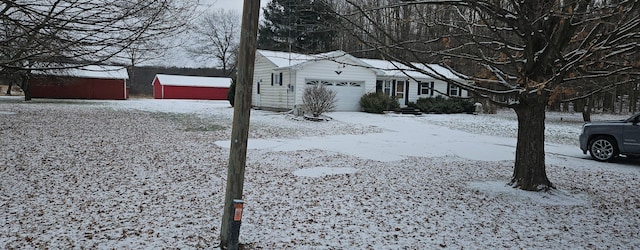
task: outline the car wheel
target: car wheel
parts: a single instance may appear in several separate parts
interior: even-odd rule
[[[608,161],[618,156],[619,153],[616,145],[615,140],[609,137],[600,136],[592,140],[589,146],[589,151],[592,158],[599,161]]]

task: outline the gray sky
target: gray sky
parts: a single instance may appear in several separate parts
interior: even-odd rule
[[[190,67],[188,68],[203,67],[216,67],[219,63],[213,59],[209,60],[202,60],[201,58],[197,58],[190,54],[183,48],[173,48],[175,49],[170,49],[164,57],[157,60],[153,60],[147,63],[148,65],[165,66]],[[200,5],[196,10],[202,13],[195,15],[201,15],[207,11],[219,9],[232,10],[237,10],[241,17],[244,0],[199,0]],[[261,7],[264,7],[271,0],[260,0]],[[177,40],[188,40],[188,37],[178,37]],[[262,8],[259,13],[262,14]],[[178,43],[184,43],[183,41]]]
[[[234,9],[232,10],[236,10],[240,13],[242,13],[242,11],[244,0],[200,0],[202,4],[206,6],[211,6],[208,8],[220,9],[218,8],[223,8],[229,10]],[[270,1],[268,0],[260,0],[261,7],[264,7]]]

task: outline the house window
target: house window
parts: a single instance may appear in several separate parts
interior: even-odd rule
[[[421,82],[419,85],[419,95],[432,95],[433,90],[432,90],[434,83],[435,82]]]
[[[384,81],[383,87],[383,91],[386,96],[391,96],[392,82],[388,80],[386,81]]]
[[[449,96],[460,96],[461,92],[460,94],[460,90],[457,86],[453,85],[450,85],[449,90]]]
[[[281,86],[283,85],[282,79],[283,77],[283,73],[281,72],[279,73],[272,73],[271,76],[271,86],[274,86],[274,84],[277,84]]]

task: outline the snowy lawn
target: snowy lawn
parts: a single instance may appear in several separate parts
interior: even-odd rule
[[[547,121],[547,173],[558,189],[547,193],[534,193],[515,190],[505,186],[511,174],[515,148],[516,121],[513,112],[506,110],[496,115],[378,115],[350,112],[329,114],[335,120],[320,123],[301,120],[285,114],[254,110],[252,114],[244,199],[246,203],[240,240],[246,249],[492,249],[627,249],[640,248],[640,162],[626,159],[611,163],[596,162],[583,155],[576,144],[581,125],[580,114],[549,113]],[[124,101],[95,101],[41,100],[25,103],[14,97],[0,97],[0,244],[0,248],[185,249],[216,248],[222,211],[232,111],[227,102],[136,99]],[[594,116],[593,119],[617,119],[625,116]]]

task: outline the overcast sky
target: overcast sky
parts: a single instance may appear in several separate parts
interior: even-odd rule
[[[146,65],[164,66],[171,67],[171,66],[192,68],[203,67],[218,67],[218,62],[213,59],[209,60],[205,60],[201,58],[198,58],[188,53],[184,47],[169,49],[165,56],[161,58],[147,62]],[[206,13],[206,12],[218,9],[235,10],[242,16],[242,11],[244,0],[199,0],[200,5],[197,10]],[[262,15],[262,8],[271,0],[260,0],[261,8],[260,12]],[[189,40],[189,37],[176,37],[180,40]]]
[[[240,13],[242,13],[242,11],[244,0],[201,0],[201,3],[205,6],[211,6],[207,8],[212,8],[216,9],[223,8],[229,10],[231,9],[236,10]],[[260,3],[262,7],[266,6],[266,4],[271,0],[260,0]]]

